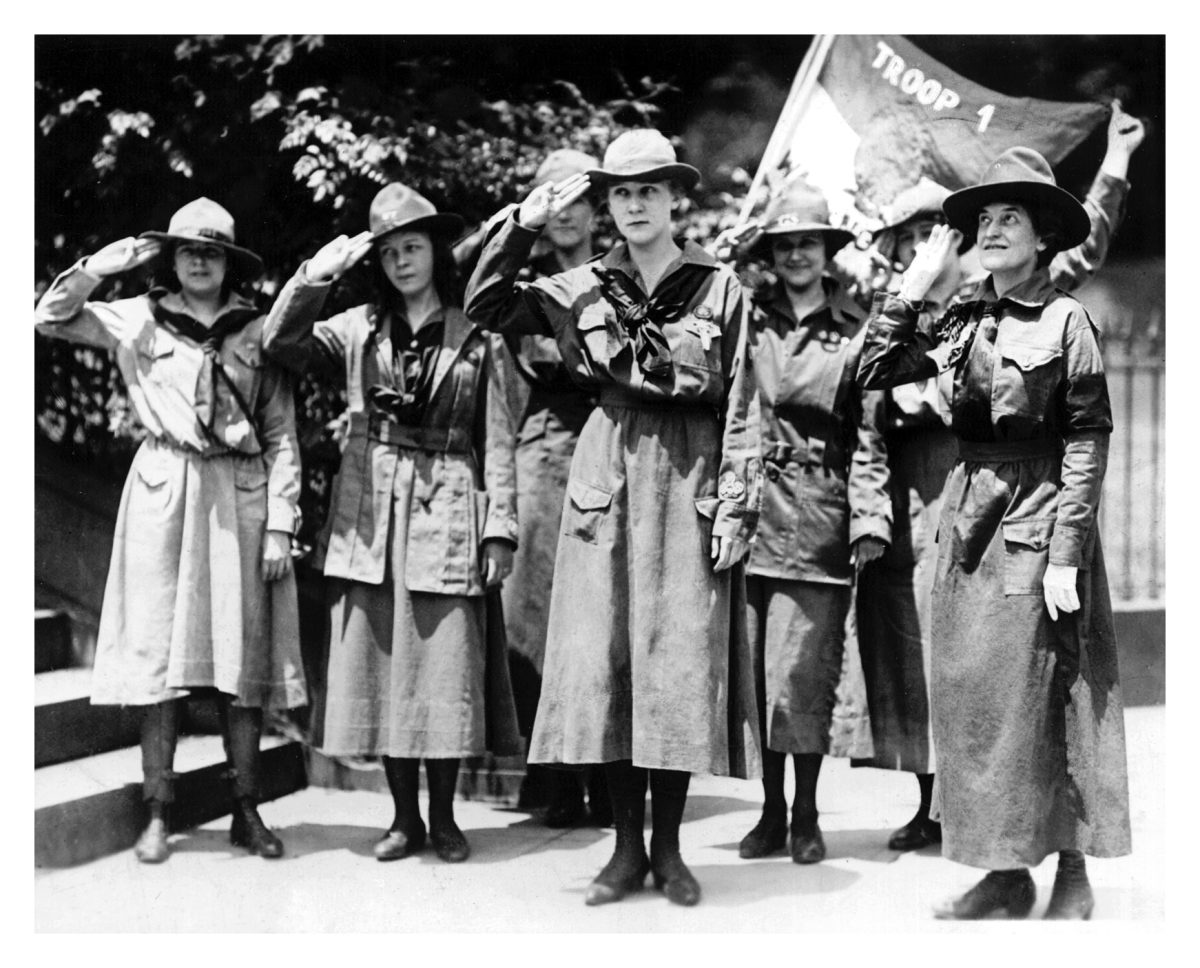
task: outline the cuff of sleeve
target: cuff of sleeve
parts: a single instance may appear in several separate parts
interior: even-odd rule
[[[736,537],[748,542],[752,539],[757,528],[759,513],[745,505],[722,500],[719,503],[712,530],[713,536],[719,538]]]
[[[279,531],[294,535],[298,529],[300,521],[299,509],[283,498],[269,497],[266,528],[270,531]]]
[[[1056,525],[1050,541],[1049,552],[1049,564],[1079,568],[1086,535],[1076,529]]]
[[[332,281],[319,281],[311,279],[307,271],[311,260],[306,259],[301,264],[297,271],[296,275],[300,283],[308,288],[315,289],[328,289],[333,285]]]
[[[851,544],[865,537],[872,537],[890,545],[892,538],[892,529],[889,521],[880,517],[864,517],[859,519],[852,519],[850,523],[849,538]]]
[[[531,248],[542,233],[542,229],[523,226],[518,219],[519,207],[514,205],[510,214],[506,220],[507,231],[505,240],[511,244],[515,241],[518,244]]]
[[[511,543],[515,549],[518,545],[519,526],[516,519],[509,515],[497,513],[488,515],[482,535],[482,540],[502,540]]]

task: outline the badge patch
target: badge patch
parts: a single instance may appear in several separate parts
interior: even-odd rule
[[[732,472],[727,472],[720,478],[718,490],[718,497],[725,500],[739,500],[745,493],[745,484]]]
[[[694,310],[693,315],[697,318],[703,320],[711,320],[713,316],[712,310],[708,307],[704,305],[700,305]]]
[[[710,351],[713,338],[720,336],[720,328],[714,323],[701,320],[697,313],[697,319],[689,320],[685,325],[686,330],[701,340],[702,346],[705,352]]]

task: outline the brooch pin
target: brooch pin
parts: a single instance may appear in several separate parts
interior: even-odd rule
[[[708,352],[711,348],[713,338],[719,336],[721,331],[717,325],[700,318],[698,311],[695,319],[688,320],[685,324],[685,330],[700,339],[705,352]]]

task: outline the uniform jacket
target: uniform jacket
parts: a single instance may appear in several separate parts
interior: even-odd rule
[[[149,435],[174,447],[206,456],[227,451],[262,455],[257,486],[267,477],[267,529],[293,533],[298,524],[300,469],[291,385],[285,374],[262,358],[263,319],[249,301],[232,295],[217,320],[231,313],[250,314],[254,318],[224,340],[218,352],[221,367],[251,411],[248,417],[223,379],[214,376],[213,361],[195,342],[159,324],[155,315],[190,314],[181,296],[162,290],[110,302],[86,301],[102,280],[84,270],[82,261],[59,276],[40,300],[35,312],[35,327],[44,334],[109,351],[114,357],[138,419]],[[252,486],[242,470],[240,487]]]
[[[555,336],[564,365],[579,386],[594,391],[617,389],[647,403],[686,403],[711,407],[723,426],[717,494],[697,496],[697,507],[714,520],[713,535],[751,538],[757,522],[761,483],[753,373],[748,354],[740,284],[732,271],[716,262],[695,243],[686,242],[678,265],[668,268],[659,283],[661,287],[679,265],[699,265],[711,270],[712,280],[696,292],[681,319],[661,326],[669,347],[672,366],[667,378],[649,378],[634,364],[630,338],[602,294],[595,267],[621,270],[632,279],[639,276],[622,242],[603,257],[572,270],[517,286],[515,298],[512,281],[527,262],[538,232],[519,225],[513,213],[503,221],[475,271],[467,295],[467,312],[499,331],[515,334],[536,333]]]
[[[891,536],[891,502],[888,489],[889,475],[882,433],[884,394],[878,391],[863,392],[856,377],[863,344],[862,311],[841,288],[829,279],[823,280],[827,304],[798,322],[788,299],[778,284],[752,302],[750,336],[760,397],[762,450],[766,479],[757,539],[747,573],[778,578],[851,584],[850,545],[868,535],[889,543]]]
[[[1111,411],[1095,327],[1081,304],[1055,287],[1044,269],[998,299],[989,276],[968,301],[951,309],[931,332],[916,326],[921,306],[887,294],[875,297],[859,374],[867,388],[880,388],[932,377],[941,370],[953,370],[952,428],[961,441],[984,443],[1044,442],[1063,448],[1061,479],[1011,496],[1006,507],[955,509],[968,559],[972,548],[981,551],[1002,521],[1006,541],[1038,549],[1049,547],[1049,562],[1076,568],[1088,562],[1112,424]]]
[[[395,387],[390,319],[370,305],[357,306],[315,325],[331,285],[307,282],[305,263],[282,291],[265,324],[263,350],[296,373],[315,366],[341,378],[346,388],[350,421],[349,436],[335,483],[325,534],[324,574],[372,584],[383,583],[388,555],[394,477],[401,446],[415,451],[416,468],[409,528],[405,585],[411,591],[482,596],[484,589],[480,567],[480,543],[491,538],[518,542],[512,421],[504,386],[506,350],[455,308],[444,309],[445,330],[429,402],[419,427],[405,427],[374,411],[365,392],[376,384]]]

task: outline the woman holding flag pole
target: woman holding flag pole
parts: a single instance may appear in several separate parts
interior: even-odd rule
[[[1012,918],[1028,915],[1037,893],[1028,869],[1057,851],[1058,869],[1046,919],[1088,919],[1094,906],[1083,854],[1110,858],[1130,852],[1122,705],[1111,609],[1096,520],[1112,419],[1095,330],[1083,306],[1053,286],[1048,266],[1056,253],[1084,241],[1089,231],[1088,213],[1074,197],[1057,186],[1046,159],[1029,148],[1011,148],[993,162],[978,185],[951,194],[942,205],[949,225],[936,226],[911,263],[897,294],[875,297],[860,370],[865,387],[887,388],[951,372],[950,425],[959,441],[959,454],[947,484],[940,519],[933,593],[931,703],[938,769],[933,812],[940,815],[945,857],[990,871],[975,887],[934,910],[940,918],[975,919],[1003,910]],[[969,300],[948,310],[929,330],[918,325],[924,299],[965,233],[974,234],[988,276]]]

